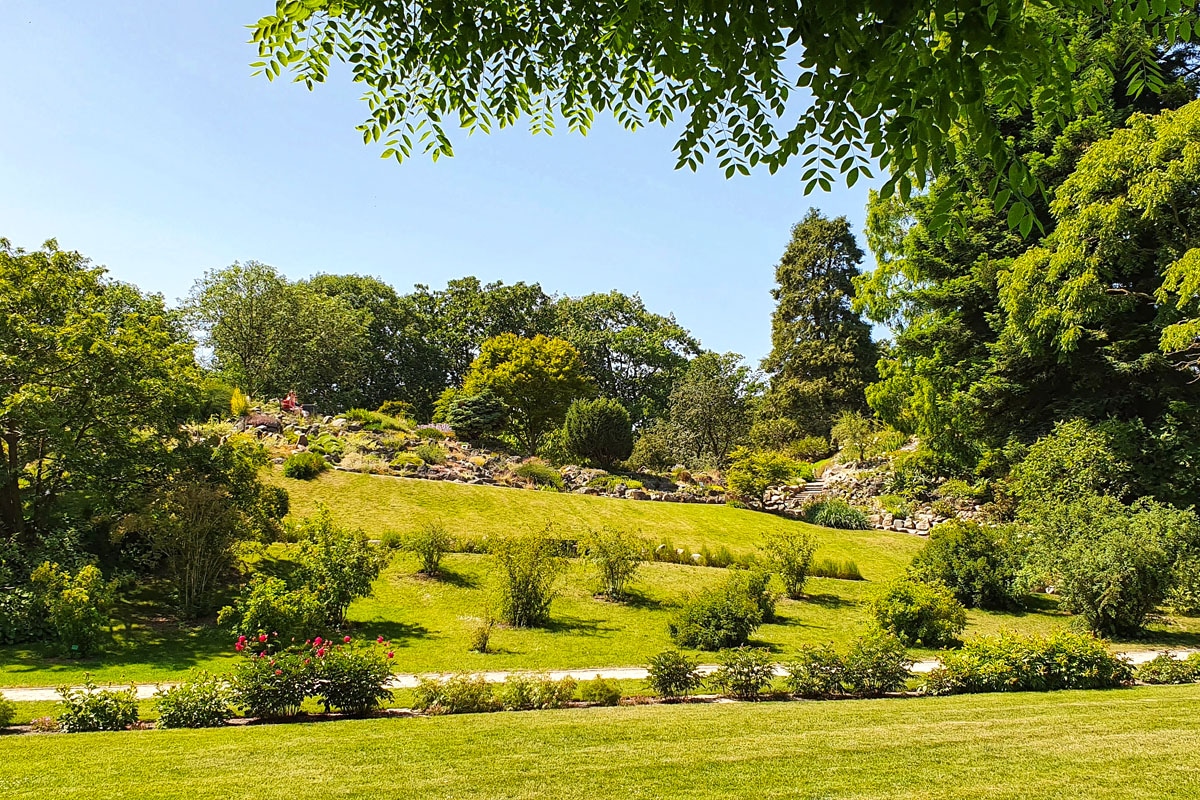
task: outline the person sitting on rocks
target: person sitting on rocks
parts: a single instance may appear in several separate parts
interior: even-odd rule
[[[298,413],[305,417],[309,415],[299,402],[297,394],[294,390],[289,392],[287,396],[281,401],[281,408],[284,413]]]

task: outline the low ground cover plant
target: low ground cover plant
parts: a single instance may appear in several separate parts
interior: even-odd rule
[[[907,644],[920,644],[930,647],[939,647],[953,644],[966,626],[965,609],[948,587],[939,583],[929,583],[901,577],[887,585],[870,603],[871,614],[883,629],[891,632]]]
[[[169,687],[159,687],[155,694],[155,706],[159,716],[157,726],[164,728],[202,728],[223,726],[233,715],[233,693],[224,680],[205,672],[198,672],[179,684]]]
[[[413,453],[426,464],[439,465],[444,464],[447,460],[448,454],[445,448],[439,445],[430,443],[425,443],[415,448]]]
[[[938,695],[987,692],[1028,691],[1049,691],[1065,689],[1101,689],[1118,687],[1129,682],[1134,674],[1127,661],[1108,652],[1102,641],[1090,635],[1061,631],[1048,636],[1023,636],[1010,633],[981,637],[968,642],[959,650],[943,653],[940,666],[927,676],[923,689],[926,693]]]
[[[513,471],[513,475],[520,480],[526,481],[536,486],[562,491],[565,486],[561,475],[558,470],[546,464],[531,460],[517,466]]]
[[[284,477],[300,480],[310,480],[316,478],[329,467],[323,456],[311,451],[295,453],[286,458],[282,467]]]
[[[139,714],[135,687],[131,686],[122,690],[100,689],[88,675],[80,688],[62,687],[57,690],[61,700],[57,722],[60,729],[67,732],[117,731],[126,729],[138,722]]]
[[[774,677],[774,662],[770,651],[764,648],[739,647],[735,649],[726,651],[722,654],[720,666],[709,678],[710,685],[723,693],[738,699],[747,700],[757,699],[763,690],[769,687]]]

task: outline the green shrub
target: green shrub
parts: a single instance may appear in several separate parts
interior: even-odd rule
[[[633,433],[631,420],[628,412],[620,402],[607,398],[598,398],[593,400],[575,400],[568,409],[563,427],[565,447],[574,457],[606,466],[625,459],[631,455],[633,447]]]
[[[342,457],[339,466],[343,470],[367,474],[383,475],[388,474],[390,465],[381,458],[359,452],[351,452]]]
[[[356,408],[348,410],[341,416],[349,420],[363,423],[364,427],[379,431],[386,430],[404,430],[406,426],[402,421],[391,415],[382,412]]]
[[[1109,653],[1102,642],[1090,636],[1067,631],[1060,631],[1048,636],[1023,636],[1010,633],[981,637],[966,643],[961,650],[947,652],[942,655],[940,666],[927,675],[922,691],[938,695],[965,693],[1113,688],[1127,683],[1132,678],[1132,670],[1126,661]]]
[[[796,440],[786,445],[786,450],[789,455],[802,461],[815,462],[825,458],[831,454],[832,450],[827,439],[815,436],[808,436]]]
[[[719,667],[709,678],[710,684],[720,692],[741,700],[757,699],[761,692],[769,687],[774,677],[774,662],[769,650],[762,648],[739,647],[735,649],[726,651],[722,654]]]
[[[922,644],[928,647],[939,647],[953,643],[966,626],[965,609],[945,584],[926,583],[903,577],[887,585],[882,592],[871,601],[870,612],[883,629],[891,632],[907,644]]]
[[[565,707],[571,702],[577,685],[575,680],[569,677],[554,681],[546,675],[531,675],[511,674],[497,690],[498,700],[503,708],[510,711],[556,709]]]
[[[340,642],[324,648],[324,653],[312,662],[316,666],[312,692],[324,706],[326,712],[335,709],[347,714],[360,715],[374,710],[391,697],[391,691],[388,687],[392,674],[392,653],[382,641],[372,644],[355,644],[348,635]]]
[[[1169,589],[1166,596],[1166,605],[1173,613],[1184,616],[1200,616],[1200,555],[1186,554],[1177,559],[1172,569]],[[0,627],[0,637],[4,634]],[[0,605],[4,600],[0,599]]]
[[[603,529],[599,531],[591,531],[584,537],[580,548],[584,557],[593,567],[597,575],[603,595],[614,600],[624,599],[626,586],[646,559],[647,544],[641,538],[620,530]]]
[[[0,645],[18,644],[49,639],[54,634],[50,624],[44,602],[28,589],[17,587],[1,587],[0,592]]]
[[[784,665],[787,675],[786,681],[789,691],[796,696],[806,698],[822,698],[838,696],[844,693],[843,682],[845,668],[841,655],[830,645],[802,647],[794,660]]]
[[[676,442],[671,426],[660,423],[648,426],[640,430],[632,451],[625,463],[630,470],[665,470],[677,463]]]
[[[371,546],[365,533],[359,530],[349,530],[336,525],[328,508],[318,503],[317,513],[303,520],[298,527],[302,537],[297,558],[298,566],[296,575],[318,598],[325,609],[327,623],[338,626],[344,621],[346,609],[353,600],[369,596],[372,591],[372,585],[382,569],[384,559],[381,553]]]
[[[476,652],[484,654],[489,652],[491,636],[496,623],[495,619],[488,612],[482,619],[477,622],[471,630],[468,649],[471,652]]]
[[[668,625],[669,634],[678,646],[714,651],[743,645],[762,622],[763,613],[758,603],[748,594],[746,577],[733,575],[723,586],[707,589],[689,599]]]
[[[893,494],[879,496],[878,501],[880,506],[883,511],[890,514],[899,519],[906,519],[913,513],[912,504],[901,495]]]
[[[703,677],[697,670],[697,662],[677,650],[668,650],[651,657],[648,668],[647,684],[655,693],[664,698],[669,699],[688,696],[702,685]]]
[[[775,610],[779,595],[771,587],[771,573],[764,570],[757,566],[753,566],[747,569],[737,569],[732,571],[728,579],[731,586],[735,585],[740,586],[747,596],[753,601],[760,611],[762,622],[767,623],[774,622],[776,618]]]
[[[403,549],[417,556],[421,563],[420,571],[429,576],[437,576],[440,571],[440,563],[444,555],[452,550],[453,540],[440,522],[427,522],[406,537],[403,542]]]
[[[563,479],[559,471],[548,465],[537,461],[530,460],[518,466],[513,470],[513,474],[520,479],[541,487],[548,487],[561,491],[564,487]]]
[[[874,631],[853,641],[842,658],[843,668],[842,684],[847,694],[859,697],[873,697],[903,689],[910,676],[911,661],[908,657],[904,644],[899,638],[885,631]]]
[[[282,469],[284,477],[301,480],[310,480],[315,478],[322,472],[328,469],[328,464],[322,456],[313,451],[307,451],[292,454],[285,459]]]
[[[753,501],[763,505],[766,501],[766,493],[769,488],[787,483],[798,475],[799,469],[797,462],[778,452],[753,451],[743,447],[733,451],[730,456],[731,463],[726,471],[726,482],[729,494],[745,501]],[[811,478],[811,464],[809,470]]]
[[[255,637],[245,642],[239,641],[244,657],[234,668],[230,680],[233,701],[241,708],[246,716],[258,718],[272,718],[296,716],[300,713],[305,698],[314,693],[315,672],[314,655],[318,650],[324,655],[320,636],[313,641],[318,643],[314,652],[308,646],[281,646],[279,637]]]
[[[847,559],[820,558],[815,560],[810,570],[810,576],[815,577],[820,577],[844,580],[865,580],[855,561]]]
[[[345,446],[342,440],[336,436],[326,432],[322,432],[315,436],[309,438],[306,452],[328,457],[339,457],[345,450]]]
[[[420,427],[415,430],[415,435],[424,439],[435,441],[441,441],[448,438],[447,434],[438,428],[434,427]]]
[[[938,526],[932,533],[927,544],[914,558],[909,572],[920,581],[940,582],[948,586],[966,607],[996,610],[1016,608],[1020,606],[1021,593],[1015,588],[1020,559],[1004,534],[996,529],[966,521],[952,520]]]
[[[644,488],[644,484],[640,481],[618,475],[606,474],[597,475],[590,479],[586,485],[593,488],[598,488],[609,493],[623,486],[626,490],[640,489]]]
[[[232,705],[232,692],[223,680],[205,672],[197,672],[189,679],[171,687],[159,687],[154,696],[159,717],[157,725],[162,728],[202,728],[223,726],[233,716]]]
[[[946,481],[939,486],[935,492],[936,496],[943,499],[953,501],[969,501],[973,502],[980,499],[980,494],[964,480],[958,479],[952,479]]]
[[[403,471],[411,468],[417,468],[424,466],[425,462],[420,457],[414,453],[408,452],[397,453],[388,466],[394,469]]]
[[[458,438],[470,441],[476,441],[497,435],[504,429],[508,418],[508,410],[501,399],[492,391],[486,390],[476,395],[459,395],[450,402],[444,420],[454,431]]]
[[[816,500],[806,505],[802,512],[803,519],[811,524],[831,528],[850,530],[867,530],[870,526],[868,516],[861,510],[840,499]]]
[[[782,580],[787,596],[793,599],[798,599],[803,596],[803,588],[809,574],[817,544],[815,538],[811,533],[795,526],[767,536],[764,546],[767,562],[771,568]]]
[[[15,702],[10,700],[6,697],[0,696],[0,729],[10,725],[15,717],[17,712],[17,707]]]
[[[531,627],[543,624],[549,620],[550,605],[556,593],[556,582],[564,567],[560,554],[562,544],[543,533],[500,539],[492,548],[499,570],[501,618],[513,627]]]
[[[127,729],[138,721],[139,716],[136,689],[132,686],[120,691],[99,689],[89,675],[85,675],[83,686],[79,688],[61,687],[57,691],[61,698],[57,720],[59,728],[66,732],[118,731]]]
[[[419,458],[426,464],[439,465],[443,464],[447,461],[448,455],[446,449],[438,445],[430,443],[425,443],[415,448],[413,452]]]
[[[431,678],[421,678],[417,687],[414,691],[414,709],[433,715],[488,712],[498,709],[498,704],[494,696],[493,687],[480,675],[457,674],[445,679]]]
[[[603,706],[618,706],[623,695],[618,682],[608,680],[597,674],[594,679],[579,683],[581,700],[588,703]]]
[[[324,628],[326,620],[325,608],[315,593],[307,588],[290,589],[284,580],[273,576],[255,575],[245,587],[234,605],[222,608],[218,615],[218,624],[229,627],[235,635],[239,634],[256,639],[259,635],[278,634],[285,642],[294,639],[305,640]]]
[[[90,656],[98,651],[108,622],[108,610],[113,603],[114,585],[105,583],[99,569],[93,565],[86,565],[73,575],[55,563],[45,562],[30,575],[37,605],[45,610],[57,644],[63,653],[73,658]]]
[[[395,419],[412,419],[415,415],[416,411],[412,403],[406,401],[396,400],[388,400],[383,402],[377,410],[378,413]]]
[[[1168,654],[1164,653],[1138,667],[1134,676],[1138,682],[1149,684],[1183,684],[1200,682],[1200,653],[1193,653],[1184,659],[1177,659]]]

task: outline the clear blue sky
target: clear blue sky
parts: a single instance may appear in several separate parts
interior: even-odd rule
[[[695,174],[673,170],[673,133],[656,128],[629,134],[606,119],[586,139],[563,131],[551,137],[530,135],[524,127],[488,136],[455,136],[456,157],[434,164],[420,157],[401,165],[381,160],[353,128],[367,115],[354,84],[340,79],[310,93],[301,86],[250,77],[255,55],[245,26],[275,7],[271,0],[123,0],[119,3],[7,0],[0,15],[0,108],[0,235],[29,250],[51,237],[107,266],[114,276],[177,300],[203,271],[239,260],[263,260],[296,279],[319,272],[371,274],[406,292],[415,282],[437,286],[468,273],[489,280],[540,282],[546,291],[575,295],[597,291],[639,292],[652,311],[672,312],[711,349],[740,352],[755,362],[769,351],[772,273],[793,224],[812,206],[850,218],[860,239],[868,187],[803,196],[798,167],[726,181],[714,164]]]

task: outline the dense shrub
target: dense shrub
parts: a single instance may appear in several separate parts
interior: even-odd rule
[[[187,680],[172,687],[159,687],[155,694],[155,704],[159,715],[158,728],[202,728],[223,726],[233,715],[232,707],[233,693],[223,680],[205,672],[199,672]]]
[[[476,395],[460,395],[451,401],[444,419],[454,431],[458,438],[472,441],[476,441],[499,434],[507,424],[508,410],[500,398],[488,389]]]
[[[563,708],[571,702],[577,685],[573,678],[567,677],[556,681],[545,675],[533,675],[511,674],[496,692],[498,701],[505,710],[530,710]]]
[[[333,709],[349,714],[364,714],[374,710],[391,697],[391,691],[388,687],[392,674],[392,652],[382,640],[374,644],[353,643],[348,635],[340,642],[317,649],[325,651],[311,662],[315,667],[312,692],[328,712]]]
[[[1200,653],[1193,653],[1184,659],[1178,659],[1164,653],[1138,667],[1134,676],[1138,682],[1149,684],[1180,684],[1200,682]]]
[[[318,503],[317,513],[301,522],[298,528],[301,535],[297,576],[318,598],[325,610],[326,621],[332,625],[339,625],[344,621],[346,609],[354,599],[370,596],[372,585],[382,569],[384,555],[370,544],[365,533],[359,530],[349,530],[336,525],[328,508]]]
[[[827,439],[817,436],[806,436],[786,444],[786,451],[789,455],[802,461],[815,462],[829,456],[832,451]],[[811,481],[811,477],[804,479]]]
[[[493,688],[481,675],[457,674],[445,679],[431,678],[421,678],[417,687],[414,691],[414,709],[433,715],[486,712],[495,710],[499,707],[494,695]]]
[[[17,712],[17,708],[16,703],[0,695],[0,729],[10,725],[15,717]]]
[[[307,588],[291,589],[281,578],[256,574],[245,587],[234,605],[222,608],[218,615],[218,624],[229,627],[232,632],[254,638],[263,634],[276,634],[286,641],[310,637],[325,627],[325,609],[315,594]]]
[[[620,402],[607,398],[599,398],[592,400],[577,400],[572,403],[566,414],[563,428],[565,448],[574,456],[606,467],[631,455],[634,443],[631,419],[628,412]]]
[[[412,403],[406,401],[396,400],[387,400],[382,403],[377,410],[378,413],[396,419],[412,419],[415,415],[415,408]]]
[[[665,470],[676,464],[676,443],[670,426],[661,423],[640,429],[631,453],[625,462],[627,467],[634,470]]]
[[[1200,556],[1188,553],[1178,557],[1173,567],[1170,578],[1170,585],[1166,597],[1166,604],[1173,613],[1185,616],[1200,616]],[[0,636],[4,635],[0,626]],[[4,600],[0,599],[0,605]]]
[[[966,625],[965,608],[944,584],[926,583],[902,577],[888,585],[871,601],[870,610],[880,627],[893,633],[906,644],[922,644],[928,647],[939,647],[953,643]]]
[[[709,650],[718,650],[743,645],[762,622],[763,611],[747,591],[747,582],[744,576],[733,575],[723,586],[707,589],[690,598],[668,625],[669,634],[678,646]]]
[[[808,698],[820,698],[838,696],[844,693],[843,680],[845,668],[841,654],[830,645],[802,647],[794,660],[784,665],[787,672],[786,682],[790,692],[799,697]]]
[[[615,706],[619,704],[622,697],[622,690],[616,682],[597,675],[593,680],[582,681],[579,685],[581,699],[585,702],[602,706]]]
[[[787,596],[793,599],[799,599],[803,594],[803,587],[809,575],[816,547],[816,540],[813,535],[797,526],[790,527],[767,536],[764,546],[767,562],[771,568],[782,580]]]
[[[765,451],[754,451],[743,447],[735,450],[730,456],[730,464],[726,471],[726,484],[730,495],[743,500],[765,504],[767,491],[770,487],[782,485],[799,476],[800,466],[797,462],[781,453]],[[811,479],[811,465],[808,465],[808,474]]]
[[[802,518],[811,524],[832,528],[850,530],[867,530],[870,526],[868,516],[861,510],[840,499],[828,499],[815,501],[805,505],[802,511]]]
[[[57,719],[59,729],[68,732],[114,731],[125,730],[137,722],[139,717],[136,691],[133,686],[123,690],[102,690],[94,683],[89,675],[85,675],[83,686],[79,688],[62,687],[57,690],[61,698],[59,713]]]
[[[312,480],[328,468],[328,464],[322,456],[315,452],[306,451],[292,454],[285,459],[282,469],[284,477],[301,480]]]
[[[1015,587],[1019,560],[1014,548],[1001,531],[968,521],[950,520],[934,529],[926,546],[913,558],[910,573],[920,581],[944,583],[966,607],[998,610],[1019,607],[1021,594]]]
[[[764,570],[757,566],[752,566],[746,569],[734,569],[727,580],[731,586],[740,586],[747,596],[753,601],[760,611],[762,622],[767,623],[774,622],[777,618],[775,612],[779,594],[771,588],[771,573]]]
[[[646,559],[647,544],[641,538],[620,530],[602,529],[589,532],[580,543],[581,553],[596,571],[602,594],[613,600],[619,600],[625,597],[626,586]]]
[[[424,466],[425,462],[417,455],[411,452],[403,452],[397,454],[388,465],[393,469],[403,471]]]
[[[1032,445],[1024,459],[1013,467],[1008,480],[1012,491],[1020,502],[1022,515],[1028,518],[1037,515],[1042,505],[1070,504],[1082,497],[1101,495],[1123,496],[1128,488],[1131,470],[1117,455],[1113,436],[1105,425],[1097,425],[1081,419],[1058,422],[1052,433],[1040,439]]]
[[[0,645],[7,645],[46,640],[52,636],[53,630],[49,622],[44,603],[29,590],[22,587],[0,587]]]
[[[1127,661],[1109,653],[1102,642],[1090,636],[1061,630],[1049,636],[1024,636],[1008,633],[978,638],[966,643],[960,650],[943,653],[940,666],[927,676],[923,689],[926,693],[942,695],[963,693],[1111,688],[1127,683],[1133,675]]]
[[[516,627],[531,627],[547,623],[551,603],[556,593],[556,582],[564,567],[560,557],[561,543],[544,533],[500,539],[494,544],[492,551],[496,559],[499,575],[501,616],[505,622]]]
[[[230,394],[229,404],[232,415],[236,418],[242,418],[248,416],[251,410],[251,404],[249,398],[244,394],[240,388],[234,387]]]
[[[560,472],[549,465],[536,461],[530,460],[516,467],[513,471],[514,476],[535,486],[551,488],[560,491],[565,487]]]
[[[668,650],[651,657],[648,667],[647,685],[660,696],[668,699],[688,696],[703,684],[703,677],[697,670],[697,662],[677,650]]]
[[[94,565],[86,565],[73,575],[55,563],[45,562],[30,575],[37,606],[45,610],[57,644],[63,653],[73,658],[85,657],[96,653],[99,649],[108,620],[108,610],[113,601],[114,587],[104,581],[100,570]]]
[[[735,649],[726,651],[722,654],[719,667],[709,678],[710,684],[719,691],[735,698],[745,700],[756,699],[763,690],[769,687],[774,677],[774,663],[770,651],[764,648],[739,647]]]
[[[447,461],[448,455],[446,449],[442,446],[430,443],[426,443],[420,445],[414,449],[413,453],[426,464],[439,465],[443,464]]]
[[[439,575],[441,558],[450,551],[453,545],[452,539],[442,524],[438,522],[429,522],[422,525],[404,539],[403,548],[407,551],[417,556],[421,563],[421,572],[429,576]]]
[[[841,559],[821,558],[815,560],[810,570],[810,576],[830,578],[844,580],[865,580],[855,561],[848,559]]]
[[[441,441],[447,439],[448,435],[444,431],[439,428],[431,426],[417,428],[414,433],[421,438],[433,441]]]
[[[842,680],[843,689],[849,695],[859,697],[872,697],[903,689],[910,676],[911,661],[908,657],[904,644],[899,638],[885,631],[873,631],[853,641],[842,658],[843,671]]]

